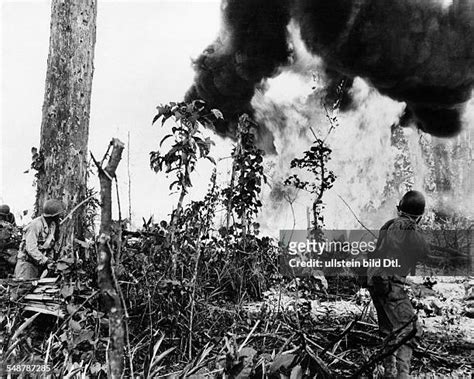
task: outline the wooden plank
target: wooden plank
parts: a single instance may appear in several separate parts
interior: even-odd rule
[[[55,302],[56,300],[59,304],[60,300],[53,296],[48,295],[44,294],[27,294],[29,295],[25,295],[24,300],[31,300],[44,302],[47,301]]]
[[[60,288],[56,287],[51,287],[39,288],[37,287],[31,292],[36,293],[47,293],[51,294],[56,293],[60,291]]]
[[[55,283],[59,280],[59,276],[55,277],[48,277],[37,280],[38,284],[48,284]]]
[[[31,306],[29,305],[24,308],[24,311],[30,311],[38,313],[47,314],[60,318],[65,318],[65,313],[63,310],[59,309],[55,309],[53,310],[39,306]]]
[[[63,304],[59,304],[58,302],[51,301],[47,301],[41,302],[43,301],[28,300],[30,301],[22,302],[22,305],[27,306],[25,305],[42,306],[54,308],[59,308],[63,306]]]

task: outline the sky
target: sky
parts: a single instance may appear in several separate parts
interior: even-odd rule
[[[97,157],[102,156],[111,138],[117,137],[130,146],[130,151],[125,151],[118,172],[122,215],[128,216],[128,172],[131,177],[132,218],[139,224],[141,218],[155,214],[156,218],[166,217],[175,201],[168,196],[169,179],[152,172],[149,167],[149,152],[156,149],[165,131],[150,124],[158,104],[181,100],[192,82],[194,74],[190,62],[216,37],[219,27],[219,1],[98,1],[97,38],[95,50],[90,126],[89,150]],[[49,39],[50,1],[9,1],[1,0],[1,69],[0,202],[8,203],[17,215],[31,208],[34,201],[33,172],[25,173],[31,162],[31,146],[39,147],[41,112],[43,102]],[[199,198],[206,189],[211,170],[210,163],[203,163],[194,176],[196,186],[189,196]],[[218,143],[221,155],[232,146],[229,142]],[[90,185],[98,188],[98,178],[92,178]]]

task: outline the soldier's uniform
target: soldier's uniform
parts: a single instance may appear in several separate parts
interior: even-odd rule
[[[53,258],[51,255],[54,244],[56,227],[55,223],[48,224],[43,215],[36,218],[29,224],[25,227],[15,270],[15,278],[20,279],[35,279],[39,278],[41,268],[45,266],[49,260]]]
[[[415,337],[397,349],[395,353],[386,358],[384,364],[386,370],[384,377],[408,378],[412,348],[417,339],[421,334],[421,328],[417,327],[415,311],[404,288],[407,274],[414,272],[417,261],[422,259],[427,255],[429,248],[416,222],[413,218],[403,215],[388,222],[381,228],[379,237],[381,246],[377,249],[375,258],[384,259],[384,258],[397,259],[400,267],[379,267],[369,268],[367,272],[368,280],[368,288],[377,312],[379,328],[382,335],[389,338],[387,344],[387,350],[398,343],[416,328]]]

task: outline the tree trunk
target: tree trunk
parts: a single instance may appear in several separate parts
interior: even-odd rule
[[[40,213],[44,202],[48,198],[57,198],[63,201],[68,212],[86,197],[87,154],[90,105],[93,73],[93,62],[96,33],[96,19],[97,7],[96,0],[52,0],[49,53],[47,66],[45,94],[42,113],[40,151],[43,158],[43,164],[38,171],[36,206],[36,213]],[[70,241],[73,233],[80,238],[83,232],[81,208],[79,209],[63,227],[63,239]]]

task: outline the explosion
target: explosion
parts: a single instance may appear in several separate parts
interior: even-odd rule
[[[456,135],[460,132],[466,103],[470,98],[474,80],[474,2],[467,0],[455,0],[451,3],[437,0],[394,0],[390,1],[370,0],[227,0],[222,2],[222,27],[218,37],[195,62],[196,75],[195,82],[186,95],[187,100],[201,98],[223,111],[228,122],[219,126],[218,132],[224,135],[233,135],[233,127],[237,116],[244,112],[253,114],[252,100],[257,89],[264,89],[264,80],[276,76],[297,60],[289,40],[288,24],[292,21],[299,27],[303,43],[311,54],[322,59],[321,71],[326,77],[326,95],[330,98],[334,96],[335,83],[346,76],[350,85],[353,78],[362,77],[381,93],[406,104],[406,111],[402,113],[405,123],[415,122],[421,129],[434,136],[447,137]],[[346,108],[350,109],[350,100],[345,100]]]
[[[402,0],[333,0],[228,0],[222,2],[222,26],[218,37],[194,63],[196,73],[195,82],[186,95],[187,99],[201,98],[223,111],[226,121],[217,126],[218,134],[233,137],[237,116],[244,112],[251,114],[259,124],[257,135],[260,144],[267,152],[277,153],[266,157],[271,187],[263,196],[264,210],[260,218],[262,228],[272,235],[282,228],[306,228],[310,222],[308,207],[312,201],[311,196],[282,184],[290,173],[289,163],[311,145],[315,134],[325,140],[333,151],[330,167],[337,177],[334,187],[324,196],[326,228],[361,228],[354,214],[369,228],[377,228],[395,213],[395,207],[402,194],[409,189],[421,189],[427,194],[428,214],[434,210],[473,217],[474,210],[464,202],[471,198],[473,170],[469,148],[473,128],[460,128],[473,122],[474,103],[470,100],[474,79],[474,1]],[[338,127],[332,129],[327,119],[336,98],[340,100],[337,112]],[[450,140],[435,137],[455,137]]]
[[[474,214],[472,187],[474,174],[470,147],[474,131],[472,127],[463,131],[455,138],[449,140],[433,137],[417,130],[412,123],[406,127],[401,127],[399,120],[404,111],[405,105],[382,95],[361,79],[356,79],[350,91],[353,104],[349,111],[335,113],[339,124],[331,130],[326,112],[321,105],[325,95],[324,81],[313,83],[314,91],[293,97],[280,91],[279,87],[291,86],[299,88],[299,79],[290,72],[285,72],[277,78],[269,80],[266,96],[257,93],[252,102],[257,120],[269,130],[274,138],[276,154],[267,156],[268,167],[266,173],[271,186],[263,195],[263,213],[259,220],[265,232],[276,236],[279,229],[306,229],[311,221],[308,212],[313,200],[312,195],[281,184],[291,173],[289,162],[311,146],[314,137],[309,127],[328,144],[333,151],[329,167],[337,176],[333,188],[324,195],[325,225],[329,229],[361,229],[360,225],[354,214],[368,228],[378,229],[388,219],[396,215],[396,205],[403,194],[410,189],[420,189],[425,193],[427,200],[427,218],[433,218],[435,213],[472,218]],[[465,124],[474,124],[474,100],[466,105]]]

